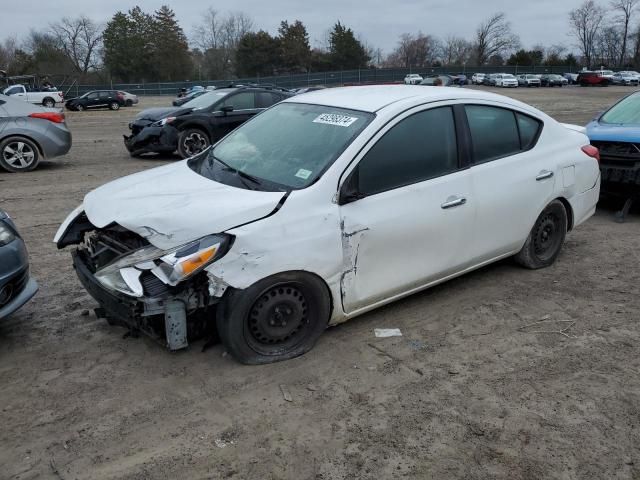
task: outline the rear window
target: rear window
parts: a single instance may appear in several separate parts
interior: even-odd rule
[[[519,153],[530,149],[535,145],[542,126],[541,122],[526,115],[504,108],[480,105],[469,105],[465,108],[471,134],[474,163],[483,163]]]

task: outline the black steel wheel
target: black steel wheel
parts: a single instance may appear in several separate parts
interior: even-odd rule
[[[532,269],[544,268],[554,263],[560,252],[565,239],[568,226],[568,218],[566,209],[563,203],[558,200],[553,200],[543,211],[538,218],[527,239],[521,251],[515,256],[515,260],[523,266]]]
[[[258,282],[244,291],[232,291],[223,301],[217,313],[217,329],[223,343],[231,354],[242,363],[253,364],[270,363],[296,357],[305,353],[311,349],[328,324],[331,308],[330,295],[326,286],[318,277],[302,272],[291,272],[273,276]]]

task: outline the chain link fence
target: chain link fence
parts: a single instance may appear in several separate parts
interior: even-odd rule
[[[143,96],[159,96],[166,95],[175,96],[181,89],[199,85],[204,87],[211,86],[221,87],[231,83],[240,84],[254,83],[275,85],[285,88],[295,88],[319,85],[330,86],[395,83],[402,82],[405,76],[410,73],[429,75],[444,73],[455,74],[464,74],[469,77],[475,73],[509,73],[513,74],[530,73],[538,74],[547,73],[573,73],[578,71],[578,67],[574,65],[567,66],[510,66],[492,67],[488,66],[476,67],[463,66],[453,67],[405,68],[383,69],[367,69],[324,72],[312,72],[300,74],[260,77],[261,76],[224,80],[200,80],[176,82],[152,83],[116,83],[85,85],[73,85],[69,87],[61,87],[68,98],[79,96],[91,90],[111,89],[124,91]]]

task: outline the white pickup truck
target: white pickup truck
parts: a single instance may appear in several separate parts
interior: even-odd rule
[[[55,107],[56,103],[60,103],[64,102],[64,97],[62,92],[53,90],[54,91],[33,91],[27,88],[23,85],[12,85],[1,92],[5,95],[20,99],[32,103],[42,105],[49,108]]]

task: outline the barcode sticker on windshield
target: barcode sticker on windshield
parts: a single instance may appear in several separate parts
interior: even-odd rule
[[[308,179],[312,173],[312,171],[304,169],[299,169],[295,176],[302,179]]]
[[[358,120],[358,118],[339,114],[334,114],[327,113],[319,115],[313,122],[318,123],[333,125],[337,126],[348,127]]]

